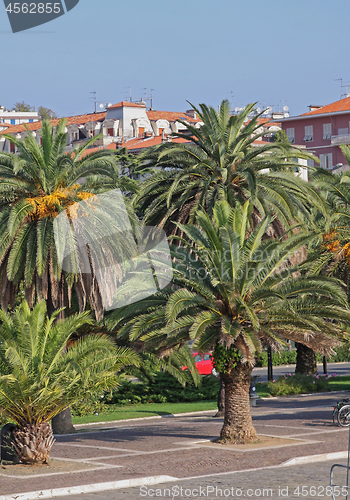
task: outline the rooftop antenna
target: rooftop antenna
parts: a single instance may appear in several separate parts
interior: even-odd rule
[[[340,81],[341,91],[340,99],[342,99],[346,96],[343,93],[343,80],[342,78],[338,78],[338,79],[333,80],[336,81]]]
[[[146,103],[148,100],[150,103],[150,109],[153,109],[153,91],[156,89],[151,89],[150,92],[150,96],[147,96],[147,88],[144,88],[144,96],[139,98],[140,99],[136,99],[135,102],[144,103]]]
[[[96,98],[96,91],[93,91],[89,93],[94,95],[91,96],[91,98],[94,102],[94,111],[96,114],[96,103],[97,105]]]
[[[153,110],[153,91],[156,90],[151,88],[150,91],[150,96],[151,110]]]
[[[285,99],[282,100],[281,98],[280,102],[282,103],[282,109],[284,112],[284,108],[286,107],[286,104],[284,104],[288,101]],[[281,109],[278,110],[281,111]]]
[[[129,89],[128,93],[126,90],[127,97],[127,101],[128,99],[131,103],[132,101],[131,90],[131,86],[126,86],[128,87],[122,87],[125,89]]]

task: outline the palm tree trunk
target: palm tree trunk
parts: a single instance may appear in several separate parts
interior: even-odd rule
[[[21,463],[30,465],[35,464],[48,464],[50,451],[55,441],[50,424],[46,422],[43,422],[37,425],[30,424],[19,426],[13,431],[13,446],[19,458]]]
[[[239,363],[227,373],[221,374],[224,383],[225,391],[225,409],[224,424],[220,434],[220,441],[224,443],[244,444],[257,439],[257,435],[253,425],[250,410],[249,392],[251,380],[252,367],[246,364]]]
[[[296,342],[297,354],[295,373],[298,374],[304,374],[306,375],[317,374],[317,369],[316,356],[313,350],[303,344],[297,343]]]
[[[61,412],[52,419],[52,425],[53,433],[56,434],[68,434],[76,432],[76,430],[73,425],[72,422],[71,413],[70,408],[67,408]]]
[[[225,411],[225,390],[223,382],[222,376],[220,373],[219,377],[220,381],[220,386],[217,401],[218,411],[215,415],[215,417],[224,417]]]
[[[52,419],[52,428],[54,434],[68,434],[77,432],[72,423],[71,412],[69,407],[57,415]],[[50,292],[46,301],[48,314],[51,318],[51,316],[55,310],[56,310],[52,301],[52,296]]]

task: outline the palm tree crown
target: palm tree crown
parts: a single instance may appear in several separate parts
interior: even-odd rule
[[[46,461],[52,444],[51,433],[48,422],[55,416],[70,405],[86,396],[114,388],[118,383],[118,371],[126,364],[138,364],[138,357],[130,349],[118,347],[106,336],[101,334],[86,335],[77,340],[67,344],[72,335],[84,325],[93,323],[86,312],[56,321],[60,311],[54,312],[49,319],[46,313],[46,305],[44,301],[37,303],[32,312],[25,300],[13,314],[7,314],[0,309],[0,407],[6,416],[18,425],[15,442],[16,448],[22,460],[30,463],[39,460]],[[40,442],[40,436],[43,432],[47,437]],[[27,441],[33,440],[31,447]]]
[[[98,174],[102,184],[115,167],[115,159],[110,151],[100,151],[87,154],[88,149],[96,138],[93,138],[83,146],[66,154],[65,150],[66,140],[65,121],[61,119],[55,132],[48,121],[42,123],[42,146],[39,145],[29,131],[24,140],[18,140],[10,136],[5,136],[17,145],[19,155],[0,153],[0,261],[1,305],[6,311],[9,301],[12,306],[16,292],[23,280],[27,300],[31,305],[36,297],[51,301],[51,309],[66,306],[70,301],[71,288],[75,280],[78,296],[85,294],[90,297],[92,303],[96,310],[100,310],[97,289],[85,281],[83,285],[81,277],[65,276],[60,268],[54,242],[53,221],[58,214],[75,203],[87,199],[93,195],[94,189],[81,185],[81,179],[87,179],[93,174]],[[83,303],[82,296],[79,301]]]
[[[225,387],[225,419],[221,435],[222,441],[231,440],[243,443],[257,437],[252,425],[249,407],[249,386],[254,357],[263,347],[270,345],[276,350],[288,339],[300,342],[326,354],[338,343],[337,339],[345,335],[341,322],[349,325],[350,317],[346,297],[338,280],[326,277],[302,274],[297,268],[288,267],[290,258],[300,248],[314,238],[301,232],[280,240],[263,238],[274,217],[267,215],[254,230],[249,230],[248,220],[253,209],[247,201],[243,208],[232,209],[225,200],[216,204],[213,211],[213,221],[204,211],[197,213],[197,225],[178,225],[184,235],[183,246],[173,248],[174,268],[174,279],[177,289],[168,294],[167,301],[162,310],[164,320],[162,325],[160,310],[150,310],[139,318],[131,321],[130,336],[153,342],[159,341],[158,348],[184,342],[190,339],[194,340],[194,348],[203,352],[212,351],[217,369],[221,374]]]
[[[160,170],[145,181],[141,186],[140,194],[135,198],[135,202],[145,212],[147,223],[166,225],[175,230],[170,221],[186,223],[194,221],[199,208],[204,207],[210,215],[217,199],[225,198],[233,207],[237,202],[242,203],[250,199],[254,207],[252,217],[255,224],[271,210],[276,214],[280,223],[287,227],[288,221],[295,217],[297,211],[307,212],[305,206],[311,197],[314,204],[322,205],[316,191],[309,185],[294,174],[295,164],[292,158],[308,156],[284,142],[267,143],[257,144],[256,139],[262,136],[260,119],[262,114],[251,116],[255,104],[248,105],[240,114],[230,116],[229,101],[223,101],[218,113],[214,108],[201,104],[199,109],[193,108],[203,123],[200,129],[181,122],[187,128],[184,133],[177,132],[176,136],[192,140],[192,144],[163,144],[151,154],[150,161]],[[273,224],[280,235],[282,230],[276,219]]]

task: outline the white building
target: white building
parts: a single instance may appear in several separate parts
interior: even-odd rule
[[[146,104],[142,101],[137,103],[123,101],[107,108],[105,112],[68,117],[66,126],[67,138],[67,151],[85,142],[92,137],[101,134],[100,138],[94,143],[94,147],[108,147],[114,149],[125,147],[133,152],[152,145],[159,144],[163,141],[172,140],[169,136],[174,132],[187,129],[179,120],[199,128],[202,124],[193,111],[181,112],[174,112],[147,110]],[[6,152],[16,152],[15,146],[8,140],[1,136],[5,133],[13,135],[18,139],[24,138],[28,133],[32,134],[41,145],[41,131],[42,121],[34,121],[14,125],[6,123],[0,124],[0,150]],[[58,124],[59,120],[55,119],[50,121],[54,127]]]
[[[19,125],[25,123],[30,123],[40,121],[40,117],[38,112],[33,111],[29,112],[13,111],[5,111],[5,108],[2,106],[0,106],[0,126],[5,125]]]

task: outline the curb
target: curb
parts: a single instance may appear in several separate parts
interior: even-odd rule
[[[318,392],[303,394],[299,394],[283,396],[279,396],[273,397],[274,396],[266,397],[261,397],[259,398],[263,401],[267,401],[279,399],[295,398],[302,397],[318,396],[327,395],[334,395],[338,394],[349,393],[349,390],[344,389],[346,390],[336,391]],[[149,418],[151,417],[146,417]]]
[[[158,415],[147,417],[141,417],[129,419],[125,419],[108,421],[104,421],[94,422],[83,424],[72,424],[77,428],[81,428],[101,425],[118,424],[116,423],[134,422],[155,419],[173,418],[178,417],[188,416],[199,415],[209,414],[218,410],[214,409],[212,410],[206,410],[194,412],[188,412],[172,414],[171,413],[164,415]],[[70,435],[74,435],[72,434],[62,434],[59,436]]]
[[[306,464],[311,463],[329,460],[335,460],[349,457],[348,456],[348,451],[341,452],[337,452],[315,455],[307,456],[290,459],[280,465],[280,467],[285,467],[289,466]],[[0,499],[1,500],[1,496]]]
[[[100,492],[110,490],[148,485],[151,485],[175,481],[179,478],[163,475],[165,476],[154,476],[142,478],[139,478],[110,482],[91,484],[47,490],[43,490],[5,495],[0,495],[0,500],[31,500],[51,498],[76,494]]]

